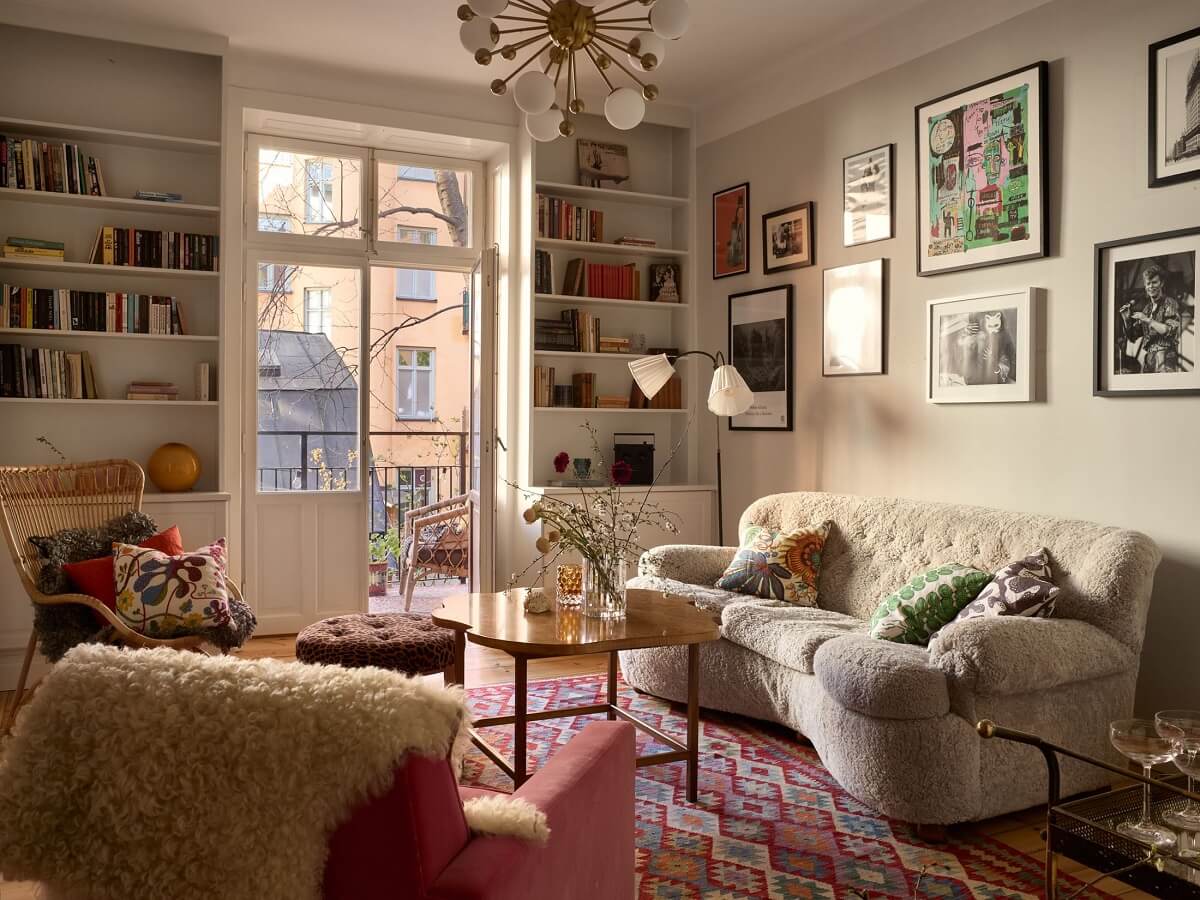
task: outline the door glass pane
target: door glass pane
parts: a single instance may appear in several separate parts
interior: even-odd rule
[[[353,157],[322,156],[261,146],[259,150],[258,181],[258,231],[353,239],[361,239],[360,203],[363,173],[361,160]]]
[[[359,362],[361,290],[360,269],[296,264],[274,259],[259,262],[257,390],[257,482],[259,491],[354,491],[359,489]]]
[[[416,243],[463,248],[471,247],[471,196],[473,176],[467,171],[427,168],[389,162],[377,162],[378,215],[377,228],[378,240],[382,242]]]

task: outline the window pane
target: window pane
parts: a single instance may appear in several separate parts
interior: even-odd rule
[[[417,351],[416,358],[416,364],[418,367],[429,368],[431,365],[432,351],[425,350]]]
[[[330,157],[290,152],[264,147],[259,149],[259,168],[258,231],[263,232],[280,232],[329,237],[360,238],[360,201],[363,172],[361,161],[352,157]]]
[[[263,270],[286,271],[295,290],[270,289],[258,291],[257,482],[260,491],[324,490],[329,492],[359,489],[359,422],[358,405],[360,277],[359,269],[302,265],[278,262],[259,266],[261,284]]]
[[[377,232],[379,241],[427,244],[466,248],[471,246],[470,232],[472,176],[470,172],[447,169],[431,169],[380,161],[377,165],[378,187],[378,213]]]

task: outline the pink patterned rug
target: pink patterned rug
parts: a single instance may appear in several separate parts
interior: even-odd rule
[[[883,818],[845,793],[823,767],[814,749],[800,744],[782,729],[744,719],[703,712],[698,804],[684,800],[684,763],[640,768],[636,775],[637,867],[640,898],[691,898],[972,898],[1037,898],[1044,895],[1041,863],[991,837],[964,830],[952,832],[948,844],[931,845],[920,840],[909,826]],[[530,683],[529,711],[603,702],[604,676],[585,676]],[[595,716],[530,723],[528,737],[532,770]],[[685,716],[666,702],[636,693],[622,684],[620,703],[669,735],[685,738]],[[470,689],[468,693],[474,714],[480,717],[511,713],[511,684]],[[466,783],[509,790],[512,784],[477,750],[468,758]],[[511,728],[488,729],[488,740],[508,752]],[[1080,896],[1094,900],[1113,896],[1091,889]],[[1067,895],[1082,883],[1062,876]],[[639,754],[654,745],[639,733]]]

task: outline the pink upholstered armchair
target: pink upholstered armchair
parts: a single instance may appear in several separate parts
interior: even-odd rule
[[[490,792],[456,785],[448,760],[409,755],[397,769],[391,790],[362,806],[333,834],[324,879],[325,900],[631,900],[634,895],[634,728],[624,722],[598,722],[588,726],[515,793],[546,813],[552,836],[544,847],[511,838],[471,836],[462,811],[462,801]]]

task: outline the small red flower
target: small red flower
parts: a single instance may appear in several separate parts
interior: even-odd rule
[[[554,458],[553,462],[555,471],[560,474],[566,471],[567,468],[570,463],[570,455],[564,451],[557,454]]]
[[[626,485],[631,481],[633,474],[632,466],[627,462],[623,460],[618,460],[612,464],[610,471],[610,476],[613,483],[619,485]]]

